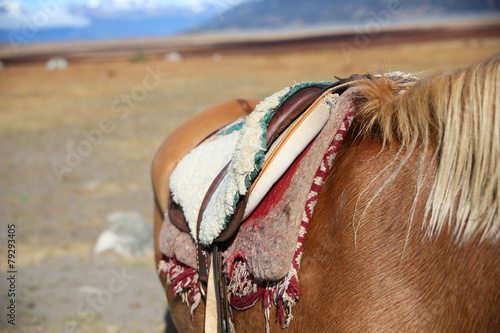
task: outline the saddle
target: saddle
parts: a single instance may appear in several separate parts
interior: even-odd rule
[[[291,92],[280,101],[279,105],[263,122],[265,137],[263,144],[265,148],[264,156],[255,157],[255,170],[245,177],[246,194],[236,193],[234,197],[234,210],[224,218],[222,230],[214,236],[208,237],[201,235],[203,221],[210,205],[214,205],[214,197],[220,196],[231,168],[234,160],[230,159],[214,178],[203,197],[196,222],[196,230],[192,230],[194,223],[188,223],[182,207],[175,199],[171,191],[169,200],[168,215],[170,220],[178,229],[192,234],[198,247],[197,256],[198,271],[200,281],[214,286],[212,294],[207,296],[207,302],[216,302],[217,314],[216,318],[206,318],[206,332],[210,325],[217,328],[218,332],[230,331],[228,316],[229,308],[221,271],[222,253],[221,249],[227,248],[227,244],[235,234],[243,221],[250,215],[273,185],[286,171],[289,167],[322,129],[329,117],[329,104],[334,103],[334,95],[343,93],[356,81],[361,78],[357,74],[333,83],[322,83],[304,87]],[[216,131],[202,141],[202,143],[228,128],[226,127]],[[209,274],[209,266],[212,266],[213,273]]]
[[[295,92],[284,101],[270,119],[266,127],[265,147],[268,152],[265,156],[266,161],[257,176],[251,180],[249,193],[239,200],[233,215],[227,222],[225,229],[211,242],[221,242],[229,239],[236,231],[238,227],[253,210],[272,185],[265,181],[273,169],[268,169],[267,166],[272,166],[277,156],[286,154],[278,154],[287,144],[292,139],[301,146],[301,149],[295,149],[294,155],[289,157],[278,173],[274,178],[279,178],[295,158],[307,145],[319,131],[326,121],[325,117],[313,112],[320,101],[320,97],[324,94],[322,101],[327,95],[340,94],[352,85],[353,81],[359,79],[359,75],[354,75],[348,78],[340,80],[322,87],[313,86],[303,88]],[[181,230],[188,233],[192,231],[187,222],[182,208],[174,199],[171,191],[167,210],[172,223]],[[204,196],[199,212],[198,219],[200,223],[210,200],[221,184],[222,180],[227,173],[231,161],[229,160],[214,179]],[[210,138],[223,130],[222,128],[215,131],[200,142],[199,146]],[[302,117],[298,122],[294,123],[301,115]],[[254,195],[257,191],[260,195]],[[286,135],[282,135],[287,130]],[[311,129],[312,125],[316,127]],[[247,207],[249,203],[251,208]],[[308,136],[307,140],[304,136]],[[206,243],[203,245],[211,245]]]

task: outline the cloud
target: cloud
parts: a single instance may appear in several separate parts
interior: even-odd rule
[[[64,2],[55,0],[47,1],[37,4],[24,4],[19,1],[8,0],[0,3],[0,29],[13,30],[18,30],[27,25],[31,25],[40,30],[45,29],[68,27],[73,27],[78,28],[90,25],[90,19],[82,15],[71,12]]]
[[[101,3],[101,1],[99,0],[89,0],[87,4],[88,7],[92,9],[98,8]]]
[[[119,9],[123,9],[128,10],[126,9],[131,9],[138,6],[142,6],[148,1],[140,0],[113,0],[113,4],[115,8]]]
[[[28,25],[34,26],[37,30],[66,27],[79,28],[90,26],[92,17],[121,17],[125,14],[131,14],[138,15],[142,13],[153,16],[163,13],[172,13],[182,10],[195,13],[202,13],[206,11],[215,11],[219,14],[248,0],[22,0],[0,0],[0,29],[7,30],[18,30]]]
[[[249,0],[86,0],[86,6],[89,8],[106,8],[107,10],[112,9],[119,11],[124,10],[129,10],[151,8],[159,8],[180,7],[189,9],[196,12],[200,12],[209,8],[220,8],[222,11],[236,6],[243,2],[247,1]]]
[[[17,1],[5,1],[0,4],[0,13],[7,15],[10,17],[14,17],[21,16],[22,14],[22,6],[21,2]]]

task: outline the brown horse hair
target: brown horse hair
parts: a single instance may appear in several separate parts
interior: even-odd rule
[[[366,79],[359,83],[359,105],[355,123],[360,135],[366,137],[376,133],[382,141],[382,149],[395,142],[401,144],[394,160],[402,155],[399,166],[390,165],[385,168],[394,167],[394,173],[376,193],[375,197],[381,194],[383,187],[393,180],[402,166],[414,152],[419,151],[421,155],[413,211],[423,182],[424,162],[427,152],[435,149],[434,159],[437,163],[437,169],[426,205],[424,220],[424,227],[428,236],[436,235],[446,227],[453,231],[454,239],[463,243],[477,234],[483,239],[497,240],[500,236],[500,194],[500,52],[472,65],[452,71],[437,73],[427,78],[415,81],[403,80],[392,80],[386,75],[376,78]]]

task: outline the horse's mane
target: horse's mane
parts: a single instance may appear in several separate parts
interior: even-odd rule
[[[480,62],[453,71],[437,73],[427,78],[413,82],[405,79],[394,80],[387,75],[362,81],[359,85],[361,91],[359,109],[356,116],[360,135],[372,135],[377,132],[382,141],[382,147],[396,143],[400,144],[398,155],[402,155],[403,164],[411,154],[420,151],[422,163],[427,153],[435,150],[433,157],[438,164],[426,206],[424,220],[429,236],[438,233],[446,226],[452,231],[458,240],[466,240],[475,235],[480,235],[482,239],[489,238],[497,239],[500,235],[500,194],[500,54],[496,54]],[[421,163],[419,173],[415,203],[423,183],[422,170],[425,166]]]

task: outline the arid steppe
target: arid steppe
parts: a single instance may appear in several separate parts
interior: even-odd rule
[[[162,289],[156,277],[152,254],[125,259],[115,253],[93,254],[93,248],[100,233],[107,228],[106,215],[119,211],[136,211],[151,225],[153,200],[149,176],[150,163],[157,148],[170,131],[196,112],[217,101],[241,97],[265,97],[295,81],[330,80],[355,74],[406,71],[423,77],[437,71],[460,67],[500,51],[500,37],[463,37],[444,40],[375,44],[346,51],[337,46],[297,47],[293,50],[186,55],[179,61],[168,61],[148,56],[131,60],[68,63],[67,69],[48,71],[42,63],[16,64],[0,70],[0,222],[0,266],[1,284],[6,283],[7,259],[7,225],[16,224],[17,311],[15,327],[6,323],[4,309],[1,313],[0,331],[26,332],[161,332],[165,330],[164,317],[166,304]],[[117,274],[125,275],[124,288],[93,308],[87,306],[93,290],[106,290],[111,277]],[[2,295],[2,310],[6,300]]]

